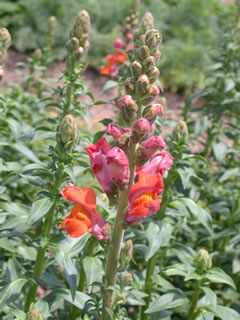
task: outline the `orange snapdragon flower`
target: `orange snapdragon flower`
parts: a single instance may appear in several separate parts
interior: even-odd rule
[[[124,61],[128,60],[127,56],[122,52],[120,50],[116,50],[115,53],[115,55],[107,55],[108,65],[106,66],[102,66],[100,70],[100,74],[105,75],[115,76],[118,74],[118,70],[116,69],[121,65],[119,64],[126,62]]]
[[[158,197],[162,192],[164,187],[162,176],[159,174],[154,174],[150,175],[142,171],[138,172],[138,180],[131,188],[129,194],[129,202],[130,204],[126,218],[126,220],[129,224],[133,225],[146,218],[154,213],[159,210],[161,201]]]
[[[63,197],[72,202],[77,202],[72,208],[70,215],[65,218],[59,227],[64,229],[68,232],[71,237],[76,238],[86,233],[90,233],[96,237],[100,240],[104,238],[102,231],[105,226],[105,222],[103,218],[99,215],[96,209],[96,197],[95,193],[92,189],[87,187],[82,189],[73,185],[74,184],[70,184],[65,188],[63,189],[61,193]]]

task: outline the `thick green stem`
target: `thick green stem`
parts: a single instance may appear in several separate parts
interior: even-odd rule
[[[74,85],[71,80],[72,79],[72,75],[74,70],[74,61],[73,57],[69,56],[67,62],[67,69],[68,79],[66,95],[66,101],[64,107],[63,113],[63,117],[68,113],[70,105],[71,105],[73,93],[74,91]]]
[[[128,205],[128,197],[129,191],[133,183],[134,178],[135,164],[134,158],[135,156],[136,146],[132,142],[130,145],[130,150],[128,158],[129,162],[130,176],[129,183],[127,188],[121,192],[117,214],[115,220],[112,236],[111,242],[109,247],[109,251],[106,264],[106,272],[105,270],[106,278],[106,286],[105,293],[103,299],[103,308],[104,308],[102,316],[102,320],[106,320],[110,319],[109,315],[105,308],[112,310],[114,302],[114,291],[108,288],[110,286],[114,286],[116,282],[116,277],[117,271],[118,261],[120,254],[121,247],[124,234],[124,230],[122,226],[124,221],[125,211]]]
[[[37,292],[38,283],[41,277],[42,272],[44,267],[45,259],[46,245],[42,245],[38,248],[36,261],[35,263],[32,276],[38,282],[31,283],[26,299],[25,304],[25,312],[28,312],[31,304],[35,300]],[[51,207],[46,215],[41,235],[41,239],[43,240],[47,240],[50,234],[51,228],[52,226],[55,209],[57,203],[57,199],[55,199]],[[54,187],[54,194],[57,191],[62,181],[63,175],[63,168],[60,168],[59,174]]]
[[[197,285],[194,292],[194,296],[193,297],[191,306],[189,311],[188,318],[186,319],[191,320],[195,319],[194,318],[194,315],[197,310],[197,305],[199,298],[199,297],[201,290],[199,286],[200,285]]]

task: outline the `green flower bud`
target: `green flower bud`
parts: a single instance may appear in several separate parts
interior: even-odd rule
[[[148,47],[149,46],[143,45],[145,46],[141,46],[138,50],[137,48],[137,57],[139,57],[139,59],[143,60],[147,58],[149,55],[150,57],[150,51]]]
[[[146,44],[150,49],[153,48],[154,48],[161,43],[162,39],[162,38],[159,33],[158,30],[154,29],[151,29],[146,32],[145,37]]]
[[[197,269],[199,273],[206,271],[212,267],[212,260],[207,250],[204,249],[200,249],[195,259],[195,264]]]
[[[59,130],[60,138],[65,150],[67,151],[71,151],[76,145],[78,142],[79,138],[79,134],[76,120],[75,119],[72,115],[67,115],[62,119]]]
[[[155,58],[153,56],[149,56],[143,61],[143,65],[146,71],[147,70],[148,70],[152,68],[153,66],[154,68],[155,62]]]
[[[34,59],[39,60],[42,56],[42,50],[39,48],[38,48],[33,52],[32,56]]]
[[[120,260],[120,266],[118,270],[120,272],[126,271],[126,270],[128,267],[129,263],[132,258],[133,245],[132,240],[127,240],[125,244],[122,250],[121,249]]]
[[[129,285],[129,284],[132,280],[132,274],[131,273],[128,273],[124,274],[124,275],[122,279],[122,283],[124,287]]]
[[[71,38],[71,39],[67,41],[66,46],[68,50],[72,51],[77,50],[77,49],[79,46],[79,40],[75,37]]]
[[[79,58],[83,57],[84,53],[85,53],[83,48],[82,47],[78,47],[74,52],[75,57],[78,59],[81,59]]]
[[[159,77],[160,73],[159,69],[156,67],[152,67],[147,73],[147,75],[150,81],[150,83],[154,83]]]
[[[135,83],[134,79],[130,78],[127,78],[124,83],[127,94],[130,95],[134,93],[135,89]]]
[[[0,52],[1,52],[4,50],[2,49],[7,50],[11,43],[11,38],[10,34],[6,28],[0,28]]]
[[[84,44],[84,50],[86,53],[90,45],[89,41],[86,40]]]
[[[51,16],[48,21],[48,32],[50,36],[54,36],[54,35],[56,31],[56,18],[55,16]]]
[[[141,75],[138,79],[136,83],[136,89],[137,93],[144,94],[148,93],[149,89],[149,77],[148,79],[147,75]]]
[[[188,128],[185,121],[179,121],[176,126],[175,131],[175,138],[178,143],[183,144],[187,143],[188,137]]]
[[[137,62],[139,61],[135,61],[132,63],[132,67],[133,75],[137,77],[138,76],[140,75],[142,71],[142,67],[141,63]]]
[[[27,315],[27,320],[43,320],[43,318],[40,313],[37,309],[32,309],[34,310],[29,311]]]

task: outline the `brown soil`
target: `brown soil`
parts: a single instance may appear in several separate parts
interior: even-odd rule
[[[85,82],[88,86],[89,90],[94,95],[95,101],[99,100],[108,101],[118,96],[117,88],[110,89],[105,92],[101,95],[101,91],[104,85],[110,78],[103,76],[92,70],[87,69],[83,75]],[[11,83],[17,83],[21,82],[21,76],[16,73],[16,62],[27,62],[28,55],[11,50],[9,50],[7,56],[5,60],[4,69],[4,77],[0,84],[0,89],[1,91],[7,87]],[[90,114],[91,122],[90,128],[95,129],[101,128],[97,124],[99,121],[105,118],[110,118],[114,119],[115,115],[114,110],[114,106],[110,104],[105,104],[103,105],[97,105],[93,106],[91,116]],[[165,93],[160,96],[166,97],[168,109],[167,117],[176,118],[178,112],[176,107],[184,105],[183,96],[169,93]],[[57,62],[50,66],[49,70],[47,73],[51,78],[58,79],[65,68],[64,62]],[[56,80],[55,85],[60,85]]]

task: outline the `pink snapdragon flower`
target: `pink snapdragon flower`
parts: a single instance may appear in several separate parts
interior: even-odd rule
[[[107,153],[109,152],[111,148],[110,146],[104,137],[103,137],[95,144],[85,147],[85,149],[88,153],[90,157],[90,159],[92,170],[97,179],[105,192],[110,191],[110,187],[109,185],[112,180],[112,176],[111,172],[108,167],[107,163],[106,158]]]
[[[141,119],[136,120],[133,125],[133,129],[136,133],[143,134],[150,132],[150,125],[148,120],[144,118],[139,118]]]
[[[106,156],[107,164],[110,171],[115,182],[120,184],[124,184],[128,183],[129,177],[129,168],[128,159],[125,154],[123,150],[118,147],[115,147],[109,151]]]
[[[153,136],[150,138],[142,144],[143,150],[144,155],[149,159],[159,148],[162,149],[166,147],[166,144],[164,140],[161,136]]]
[[[113,47],[117,49],[123,49],[124,47],[124,43],[122,39],[121,38],[117,38],[113,44]]]
[[[166,151],[163,151],[153,155],[148,164],[136,169],[136,172],[142,171],[146,173],[151,175],[154,174],[161,174],[162,177],[167,169],[168,170],[169,170],[173,163],[173,159],[174,159],[171,155],[171,154]]]

